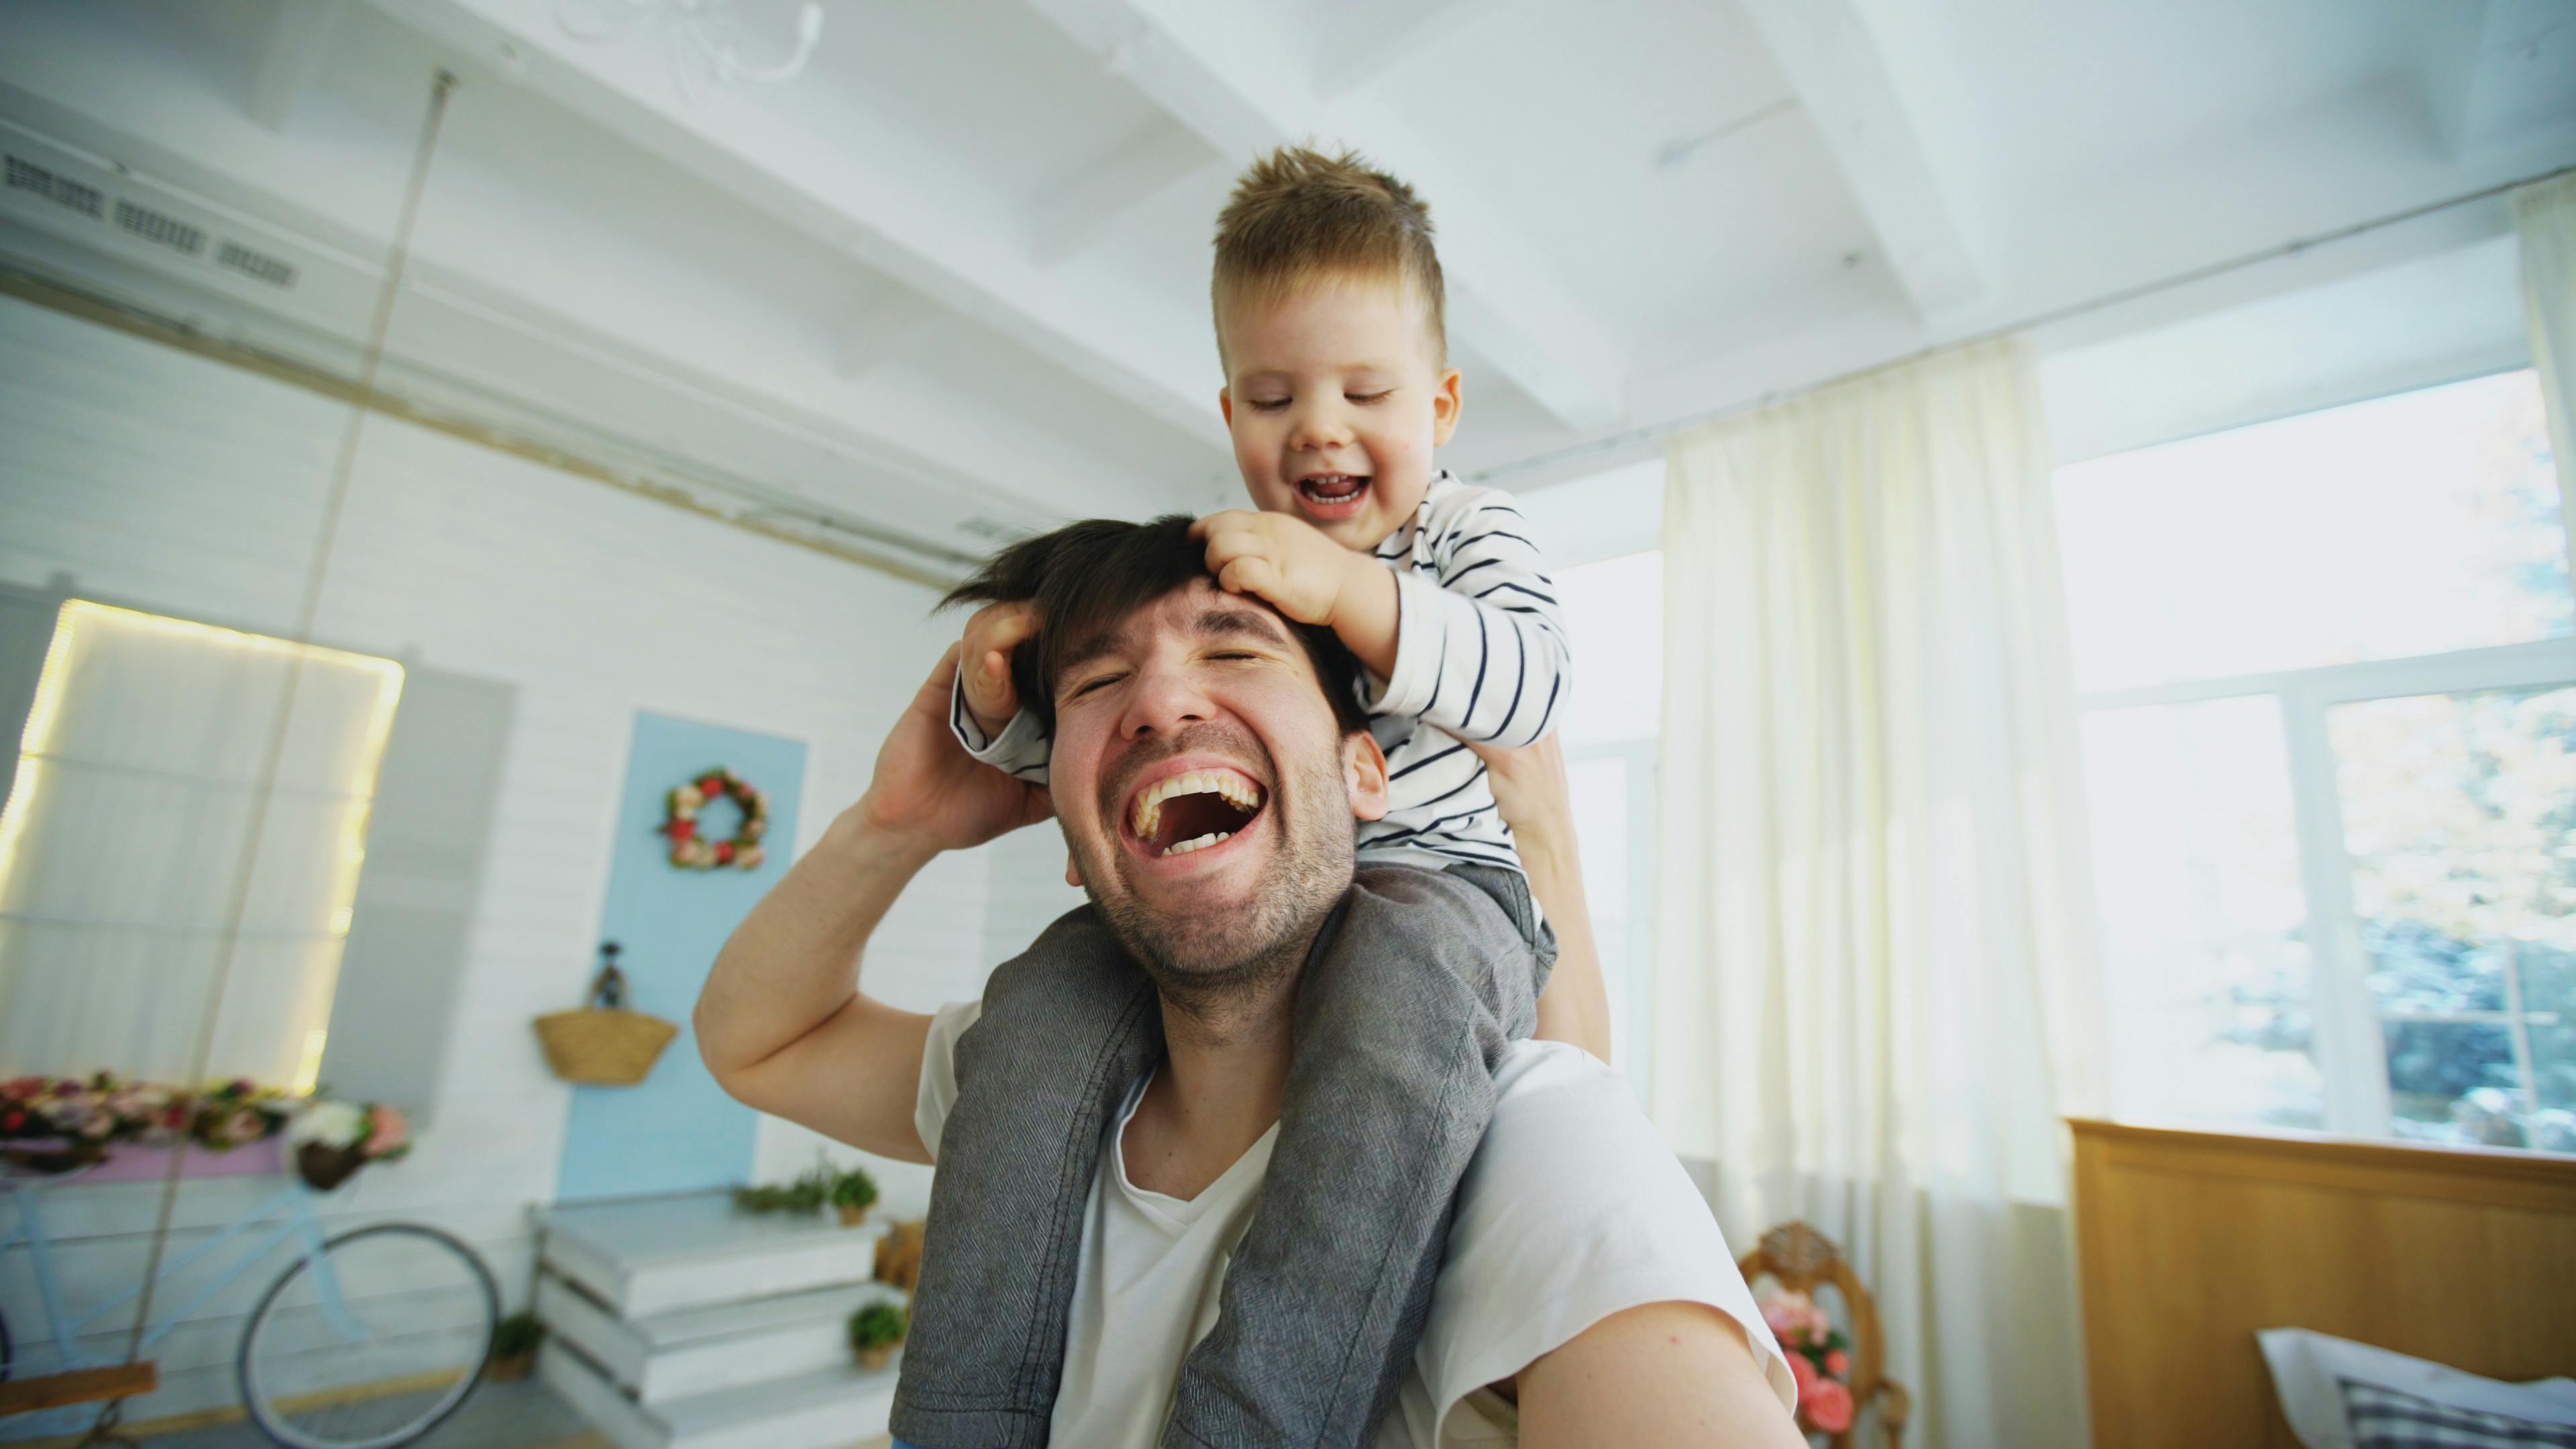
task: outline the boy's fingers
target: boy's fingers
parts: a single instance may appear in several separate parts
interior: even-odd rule
[[[1266,586],[1276,583],[1276,570],[1268,559],[1256,556],[1245,556],[1228,563],[1219,571],[1218,582],[1221,588],[1233,593],[1249,593],[1266,596]]]
[[[1239,509],[1221,510],[1202,517],[1192,524],[1188,536],[1194,540],[1206,540],[1217,530],[1234,526],[1258,515]]]
[[[1037,611],[1033,605],[1025,602],[1008,602],[988,605],[970,618],[965,633],[982,648],[1008,650],[1034,634],[1038,626]]]
[[[1267,552],[1262,535],[1241,527],[1224,527],[1210,532],[1206,539],[1208,567],[1221,570],[1227,562]]]

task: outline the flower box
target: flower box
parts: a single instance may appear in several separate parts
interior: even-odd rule
[[[190,1142],[181,1151],[180,1175],[184,1178],[208,1178],[282,1173],[281,1139],[273,1137],[220,1152]],[[167,1146],[117,1142],[106,1147],[104,1160],[76,1179],[83,1184],[160,1181],[168,1175],[171,1151]],[[23,1139],[6,1144],[10,1153],[38,1157],[64,1153],[73,1145],[65,1139]]]

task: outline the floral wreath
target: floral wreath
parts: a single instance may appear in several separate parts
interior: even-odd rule
[[[667,792],[665,822],[657,829],[670,840],[669,860],[675,867],[709,870],[728,865],[745,870],[756,869],[766,857],[759,842],[767,826],[767,795],[720,765],[704,771],[698,777]],[[728,796],[739,806],[743,818],[733,838],[713,842],[698,836],[697,814],[707,801]]]

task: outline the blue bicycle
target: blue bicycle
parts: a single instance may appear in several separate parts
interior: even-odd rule
[[[159,1269],[154,1284],[181,1272],[246,1235],[266,1231],[208,1283],[145,1330],[139,1351],[146,1356],[171,1330],[291,1240],[293,1255],[245,1321],[235,1360],[240,1393],[249,1418],[273,1440],[292,1449],[389,1449],[416,1441],[460,1407],[478,1384],[497,1329],[500,1300],[488,1269],[470,1247],[438,1228],[412,1223],[377,1223],[326,1238],[313,1204],[324,1195],[290,1173],[287,1185],[264,1205]],[[0,1313],[0,1376],[107,1366],[122,1359],[77,1353],[77,1335],[141,1295],[141,1288],[75,1315],[67,1306],[41,1211],[40,1195],[91,1170],[33,1173],[0,1167],[0,1181],[17,1203],[18,1225],[0,1241],[0,1255],[23,1243],[29,1250],[52,1352],[38,1365],[38,1344],[13,1342],[7,1317]]]

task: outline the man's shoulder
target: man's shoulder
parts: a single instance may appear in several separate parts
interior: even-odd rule
[[[1589,1054],[1563,1043],[1514,1042],[1497,1066],[1495,1114],[1464,1179],[1418,1363],[1439,1415],[1476,1387],[1508,1377],[1611,1314],[1648,1303],[1677,1301],[1707,1303],[1739,1321],[1778,1391],[1789,1382],[1710,1208],[1639,1105],[1625,1080]]]
[[[1566,1043],[1524,1039],[1510,1044],[1496,1067],[1494,1115],[1461,1194],[1471,1192],[1501,1189],[1517,1196],[1544,1191],[1570,1207],[1589,1202],[1609,1203],[1642,1188],[1663,1200],[1705,1213],[1706,1208],[1677,1159],[1643,1111],[1626,1080],[1592,1055]]]

